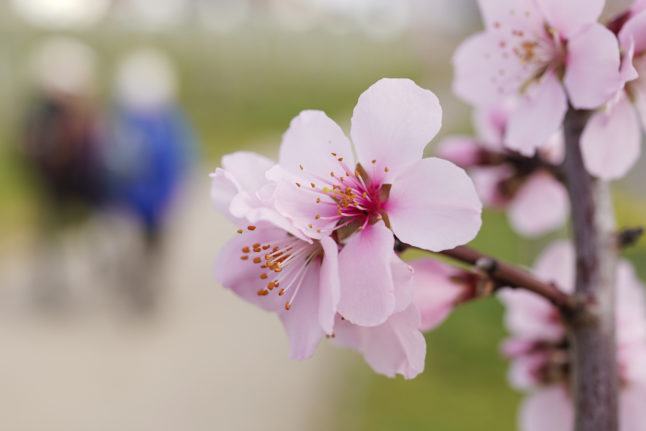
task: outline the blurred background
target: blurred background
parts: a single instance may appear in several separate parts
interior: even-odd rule
[[[276,317],[261,312],[216,285],[210,269],[219,248],[234,232],[233,227],[210,207],[208,174],[224,154],[244,148],[276,157],[281,135],[297,112],[310,108],[322,109],[348,131],[352,110],[360,93],[381,77],[408,77],[439,95],[444,111],[443,135],[470,132],[470,109],[451,95],[451,56],[458,42],[481,26],[475,0],[79,0],[9,0],[0,3],[0,340],[3,347],[0,356],[0,430],[389,430],[393,429],[514,430],[520,396],[506,384],[506,364],[497,351],[504,334],[501,306],[492,298],[461,307],[439,329],[428,335],[426,371],[413,381],[375,376],[359,355],[323,342],[313,359],[302,362],[289,361],[287,341]],[[567,234],[566,228],[550,237],[528,242],[512,233],[503,214],[489,211],[473,247],[527,267],[550,239]],[[624,181],[615,185],[619,226],[646,225],[646,167],[643,160]],[[646,277],[646,241],[625,252]],[[610,8],[620,9],[622,2],[609,2]]]

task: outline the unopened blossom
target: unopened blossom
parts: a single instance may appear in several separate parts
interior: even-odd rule
[[[615,35],[597,21],[604,5],[604,0],[478,0],[485,25],[484,31],[467,39],[458,49],[454,57],[455,76],[454,91],[462,99],[477,106],[493,106],[510,96],[519,97],[519,102],[511,114],[505,136],[506,146],[525,155],[531,155],[560,128],[569,102],[576,109],[595,109],[609,101],[621,86],[619,46]]]
[[[422,258],[407,262],[414,270],[413,284],[414,288],[414,303],[420,313],[420,324],[419,328],[423,331],[429,331],[440,325],[457,305],[475,297],[476,291],[477,276],[467,271],[450,266],[434,259]]]
[[[414,246],[434,251],[452,248],[471,240],[479,230],[481,205],[472,183],[464,171],[448,161],[435,158],[422,158],[423,149],[439,130],[441,122],[441,108],[435,95],[407,79],[381,79],[360,96],[352,117],[351,135],[357,157],[353,154],[352,145],[339,126],[320,111],[303,111],[293,120],[281,144],[279,166],[269,171],[268,178],[276,182],[276,208],[309,237],[320,238],[332,235],[343,247],[339,254],[341,293],[338,312],[352,323],[364,326],[376,326],[384,323],[389,316],[404,309],[399,306],[390,270],[390,261],[395,235],[402,241]]]
[[[569,214],[569,200],[567,192],[562,183],[555,178],[554,170],[563,160],[564,147],[561,132],[556,133],[531,159],[505,147],[503,141],[513,104],[507,103],[500,106],[476,109],[473,120],[476,136],[458,136],[448,137],[438,144],[437,155],[453,162],[467,170],[475,185],[479,195],[485,205],[499,209],[505,209],[512,227],[521,234],[533,237],[562,226]]]
[[[605,179],[614,179],[623,177],[638,159],[641,152],[641,129],[646,130],[646,3],[642,1],[635,3],[630,11],[619,19],[625,20],[619,31],[618,38],[623,52],[622,63],[622,77],[627,82],[611,101],[591,116],[581,137],[581,148],[586,169],[595,176]]]
[[[574,412],[570,390],[570,360],[571,348],[566,337],[565,326],[557,309],[545,299],[524,290],[504,290],[499,294],[506,307],[505,322],[512,336],[503,344],[502,352],[512,360],[509,374],[510,382],[515,388],[531,392],[520,407],[519,424],[521,431],[558,430],[568,431],[573,429]],[[620,383],[620,431],[643,431],[645,422],[642,409],[646,402],[646,303],[644,297],[644,287],[637,278],[631,265],[625,261],[620,261],[617,271],[616,298],[617,357]],[[574,292],[575,252],[569,243],[562,241],[551,245],[539,258],[534,269],[535,276],[553,283],[567,292]]]

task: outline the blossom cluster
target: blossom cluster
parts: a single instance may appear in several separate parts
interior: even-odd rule
[[[292,122],[283,137],[278,164],[255,153],[241,152],[225,156],[212,176],[212,198],[214,205],[237,225],[239,234],[224,246],[214,265],[217,281],[254,305],[277,314],[285,327],[291,346],[291,358],[309,358],[324,336],[360,351],[375,371],[393,377],[397,372],[410,379],[423,370],[426,347],[421,331],[440,324],[455,303],[470,295],[473,289],[469,276],[431,260],[404,262],[394,250],[396,240],[433,252],[449,249],[472,240],[481,226],[481,203],[472,182],[462,169],[443,159],[422,157],[424,148],[440,129],[442,112],[437,96],[406,79],[381,79],[361,95],[352,115],[351,143],[339,126],[321,111],[302,111]]]
[[[556,430],[573,430],[574,412],[570,387],[570,345],[566,332],[566,328],[557,309],[545,299],[526,291],[516,290],[504,290],[499,293],[499,297],[506,307],[505,323],[511,335],[502,345],[502,353],[513,361],[509,371],[509,379],[512,386],[530,393],[523,403],[519,417],[519,428],[523,431]],[[644,287],[637,278],[631,265],[623,259],[618,266],[616,289],[616,324],[617,359],[620,383],[620,422],[622,431],[641,431],[646,429],[642,411],[646,401],[646,305],[644,297]],[[533,272],[542,279],[552,281],[569,293],[574,292],[575,260],[573,247],[566,241],[558,241],[548,247],[538,259]]]
[[[507,117],[498,141],[512,152],[531,157],[540,149],[550,146],[554,135],[560,131],[568,106],[578,110],[591,110],[591,116],[583,131],[580,146],[586,168],[591,174],[604,179],[615,179],[624,176],[640,156],[641,126],[646,128],[646,4],[645,0],[637,0],[631,8],[607,25],[597,22],[604,6],[604,0],[478,0],[485,25],[484,31],[469,38],[459,47],[454,56],[455,75],[454,90],[457,95],[480,109],[508,109]]]

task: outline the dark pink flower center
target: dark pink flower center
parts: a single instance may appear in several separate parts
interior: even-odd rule
[[[330,155],[335,158],[338,168],[330,172],[328,178],[312,175],[316,182],[312,182],[308,185],[296,183],[297,186],[308,190],[314,195],[315,203],[321,207],[321,213],[316,214],[313,221],[308,227],[313,228],[314,224],[320,225],[320,219],[330,226],[330,231],[338,231],[344,228],[362,230],[369,224],[383,219],[385,212],[385,204],[388,198],[389,185],[375,179],[375,175],[371,177],[362,166],[358,163],[353,172],[344,162],[342,157],[338,157],[335,152]],[[372,160],[372,165],[376,164],[376,160]],[[386,166],[383,171],[389,172]],[[320,233],[320,229],[316,230]]]

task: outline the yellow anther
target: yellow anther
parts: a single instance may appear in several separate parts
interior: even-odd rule
[[[247,229],[250,231],[254,231],[256,228],[256,226],[252,225],[248,226],[247,225]]]
[[[242,229],[238,229],[236,232],[239,234],[242,234],[243,232],[243,230]]]
[[[259,257],[255,257],[253,260],[254,263],[257,264],[261,262],[261,258]]]
[[[285,303],[285,308],[286,310],[290,310],[291,306],[290,302],[289,301]]]
[[[299,165],[300,170],[303,170],[304,169],[302,165]]]
[[[316,187],[315,183],[311,183],[311,187],[314,188]]]
[[[297,182],[297,184],[296,182],[297,187],[301,187],[301,184]]]
[[[315,216],[315,219],[318,219],[316,220],[320,219],[321,216],[318,214]]]
[[[248,255],[244,255],[239,258],[242,260],[246,260],[248,259]]]
[[[242,250],[243,253],[248,253],[250,252],[250,248],[247,246],[245,247],[243,247]]]

